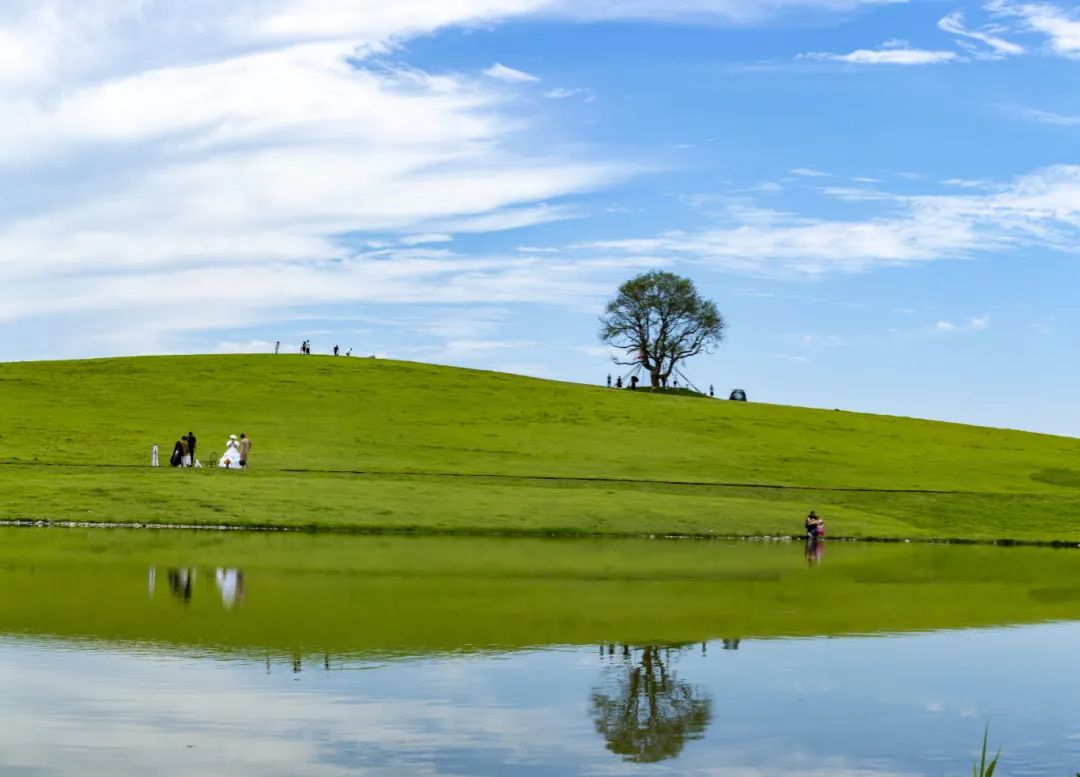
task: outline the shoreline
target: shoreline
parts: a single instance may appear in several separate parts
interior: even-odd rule
[[[177,531],[234,533],[239,532],[347,535],[358,536],[392,536],[529,539],[601,539],[626,540],[760,542],[789,543],[804,542],[806,538],[801,535],[750,535],[703,533],[686,533],[579,532],[568,530],[486,530],[416,529],[385,527],[354,527],[286,526],[267,524],[191,524],[147,522],[51,520],[39,519],[0,519],[0,528],[19,528]],[[862,537],[837,535],[825,538],[826,541],[845,543],[943,545],[966,545],[1004,547],[1037,547],[1061,549],[1080,549],[1080,541],[1055,539],[1038,540],[1005,538],[996,539],[868,536]]]

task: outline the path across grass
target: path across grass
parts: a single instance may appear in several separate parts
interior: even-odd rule
[[[774,535],[795,533],[811,507],[827,516],[829,534],[859,537],[1080,541],[1080,440],[869,415],[636,393],[419,364],[362,359],[266,355],[138,358],[0,365],[0,519],[287,526],[344,530],[532,534]],[[150,469],[150,445],[157,442],[165,462],[177,437],[191,429],[199,436],[199,459],[215,459],[229,434],[244,432],[254,441],[251,471]]]

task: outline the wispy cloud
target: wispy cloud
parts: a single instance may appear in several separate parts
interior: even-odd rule
[[[585,19],[631,19],[635,18],[688,21],[693,19],[728,21],[743,24],[756,22],[785,13],[813,10],[836,13],[850,12],[866,7],[906,3],[906,0],[550,0],[545,3],[552,12]]]
[[[1055,113],[1050,111],[1012,106],[1004,106],[1004,110],[1011,115],[1048,125],[1064,127],[1075,127],[1080,126],[1080,115]]]
[[[899,48],[881,48],[877,49],[862,49],[843,54],[820,52],[815,52],[798,55],[800,59],[822,61],[828,61],[859,65],[888,65],[911,66],[942,64],[958,60],[959,56],[956,52],[948,51]]]
[[[860,221],[815,219],[773,212],[770,219],[749,223],[732,222],[730,215],[720,227],[690,232],[668,232],[657,237],[597,242],[587,246],[594,251],[702,264],[734,273],[773,276],[818,276],[832,272],[856,272],[880,267],[971,256],[981,252],[1000,252],[1024,245],[1075,253],[1080,232],[1080,166],[1060,166],[1042,170],[1007,183],[996,184],[989,192],[951,195],[874,195],[886,212]]]
[[[491,78],[508,83],[523,83],[538,82],[542,79],[534,75],[499,63],[495,63],[490,67],[483,71],[485,75]]]
[[[33,184],[34,197],[0,201],[0,319],[64,316],[84,339],[122,331],[136,349],[151,349],[170,333],[250,325],[304,306],[401,299],[464,300],[450,289],[467,276],[495,300],[518,283],[574,299],[584,283],[581,274],[541,271],[519,257],[471,260],[438,247],[458,233],[505,230],[572,217],[578,213],[565,197],[607,186],[631,170],[627,165],[597,161],[597,154],[536,153],[528,122],[504,112],[506,95],[482,79],[423,72],[382,58],[402,40],[450,24],[469,24],[539,10],[544,2],[495,0],[332,3],[314,0],[236,0],[225,5],[203,0],[183,4],[44,0],[0,6],[0,184],[10,191]],[[183,296],[192,299],[190,315],[170,316],[163,301]],[[534,77],[504,66],[493,75],[519,81]]]
[[[826,177],[831,177],[830,173],[825,172],[809,168],[795,168],[789,171],[793,175],[803,177],[817,178]]]
[[[560,100],[572,98],[579,98],[586,102],[593,102],[595,99],[595,95],[591,89],[583,88],[564,88],[560,87],[549,90],[543,92],[543,96],[549,99]]]
[[[979,189],[989,189],[994,187],[994,182],[983,179],[970,179],[953,178],[944,180],[940,183],[949,186],[964,189],[968,189],[972,190]]]
[[[944,334],[965,334],[979,332],[988,329],[991,324],[991,319],[989,315],[973,317],[960,322],[941,320],[936,323],[934,329],[937,333]]]
[[[986,4],[989,10],[1000,17],[1009,17],[1018,19],[1024,30],[1046,36],[1051,52],[1068,57],[1080,57],[1080,20],[1075,13],[1052,3],[1018,3],[1011,0],[991,0]]]
[[[1000,26],[992,25],[984,29],[970,29],[966,26],[963,11],[956,11],[942,18],[938,24],[940,29],[951,34],[975,40],[989,46],[997,55],[1017,56],[1025,53],[1026,49],[1022,46],[999,37],[1000,32],[1004,32]]]

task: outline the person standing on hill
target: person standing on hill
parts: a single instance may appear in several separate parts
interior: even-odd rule
[[[336,345],[333,348],[333,356],[337,357],[339,354],[339,347],[340,346]]]
[[[279,352],[280,348],[280,340],[279,340],[275,342],[275,347],[274,352],[276,356]]]
[[[245,469],[248,467],[248,462],[251,446],[251,440],[247,438],[245,434],[240,434],[239,449],[239,462],[240,468]]]
[[[189,466],[194,466],[196,451],[196,437],[193,432],[189,432],[187,436],[187,441],[190,460],[189,462]]]

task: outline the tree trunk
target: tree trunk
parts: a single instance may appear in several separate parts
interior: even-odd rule
[[[650,373],[651,383],[652,388],[660,388],[662,385],[662,377],[660,371],[653,371]]]

